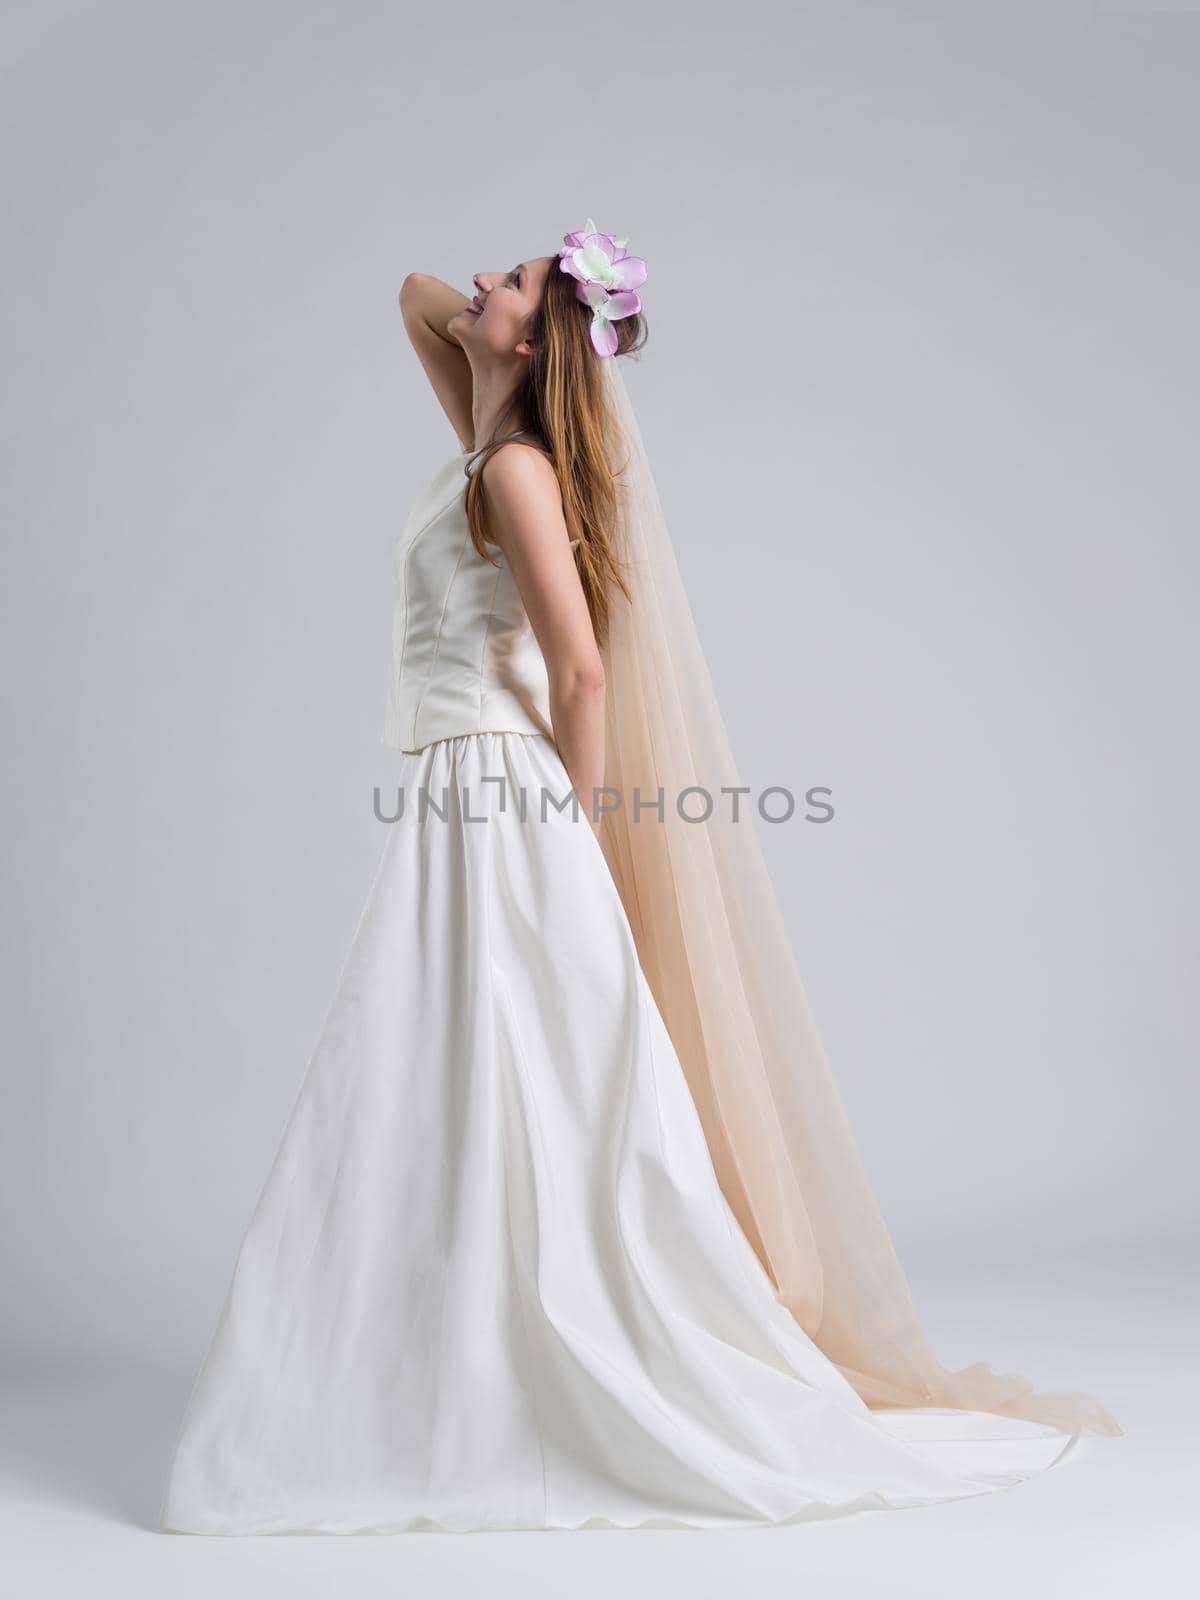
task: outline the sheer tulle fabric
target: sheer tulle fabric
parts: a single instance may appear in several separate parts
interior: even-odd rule
[[[618,545],[633,595],[629,605],[618,592],[605,656],[608,689],[606,781],[623,799],[605,818],[602,845],[633,931],[640,960],[686,1074],[723,1193],[789,1312],[870,1407],[950,1407],[1045,1422],[1072,1433],[1121,1434],[1120,1425],[1099,1401],[1083,1393],[1035,1393],[1028,1379],[977,1363],[955,1373],[939,1363],[925,1338],[905,1276],[873,1194],[821,1046],[752,821],[734,822],[720,791],[739,779],[619,362],[602,363],[613,417],[612,461],[619,483]],[[693,784],[714,796],[713,816],[703,825],[680,818],[675,801]],[[662,819],[647,809],[634,821],[633,796],[653,801],[663,790]],[[696,816],[704,807],[695,796],[687,809]]]

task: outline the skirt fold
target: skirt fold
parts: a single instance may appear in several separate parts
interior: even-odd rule
[[[403,815],[393,823],[330,1009],[236,1260],[232,1281],[179,1431],[159,1521],[165,1530],[223,1535],[607,1526],[724,1527],[933,1503],[1005,1488],[1052,1464],[1074,1441],[1052,1427],[975,1412],[872,1412],[788,1313],[722,1195],[681,1066],[648,988],[618,893],[586,818],[555,809],[571,788],[556,747],[540,734],[492,733],[442,741],[402,759]]]

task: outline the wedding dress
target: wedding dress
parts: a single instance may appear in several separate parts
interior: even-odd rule
[[[219,1535],[602,1527],[731,1527],[930,1504],[1004,1489],[1052,1465],[1086,1432],[1121,1432],[1090,1396],[1033,1396],[1028,1383],[979,1366],[951,1375],[932,1360],[812,1039],[795,977],[755,962],[786,960],[786,936],[764,902],[751,842],[734,832],[608,815],[601,843],[578,808],[551,731],[546,670],[506,560],[480,557],[468,536],[465,452],[442,464],[418,499],[398,543],[393,675],[383,738],[401,752],[397,809],[340,981],[236,1261],[232,1281],[178,1432],[159,1521],[165,1530]],[[671,758],[672,738],[731,773],[669,551],[624,386],[606,360],[619,456],[640,469],[621,526],[643,613],[619,615],[609,646],[609,784],[686,774]]]

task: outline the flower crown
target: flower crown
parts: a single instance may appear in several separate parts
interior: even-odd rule
[[[577,297],[591,307],[593,312],[590,328],[591,343],[600,357],[610,357],[617,351],[618,337],[613,322],[641,312],[641,298],[635,291],[647,278],[645,260],[626,253],[627,240],[597,231],[590,217],[585,229],[564,235],[564,246],[559,252],[559,268],[578,279]]]

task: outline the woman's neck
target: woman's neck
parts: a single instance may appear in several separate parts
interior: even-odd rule
[[[484,373],[473,371],[472,423],[475,449],[481,449],[499,434],[506,434],[527,428],[528,422],[521,408],[513,403],[519,384],[524,375],[523,370],[515,373],[507,370]]]

